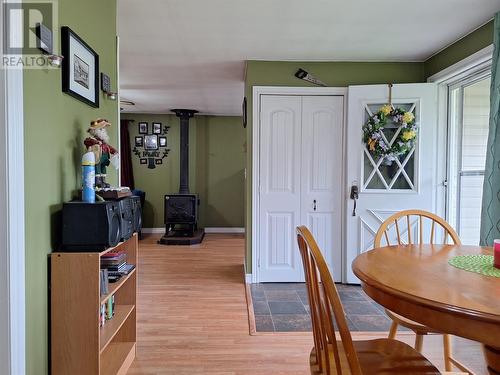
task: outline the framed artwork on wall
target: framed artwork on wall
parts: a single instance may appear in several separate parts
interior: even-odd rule
[[[156,159],[155,162],[156,165],[162,165],[163,163],[162,159]]]
[[[93,107],[99,107],[99,57],[95,51],[73,31],[69,27],[65,26],[61,30],[61,50],[64,57],[62,64],[62,91]]]
[[[144,149],[147,150],[157,150],[158,148],[158,136],[156,135],[146,135],[144,138]]]
[[[138,126],[138,130],[139,134],[147,134],[148,132],[148,123],[146,122],[139,122]]]
[[[146,164],[148,163],[148,159],[146,158],[141,158],[140,160],[140,164]]]
[[[152,125],[152,130],[153,134],[161,134],[162,132],[162,124],[157,122],[153,122]]]
[[[165,136],[160,136],[159,139],[159,146],[162,147],[166,147],[167,145],[167,137]]]
[[[143,137],[141,136],[136,136],[135,139],[135,147],[143,147]]]

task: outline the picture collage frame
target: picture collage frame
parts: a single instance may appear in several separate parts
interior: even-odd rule
[[[139,159],[139,165],[147,165],[148,169],[153,169],[160,165],[164,165],[163,160],[168,157],[169,150],[168,145],[167,134],[170,127],[169,126],[165,126],[160,122],[152,122],[150,127],[148,122],[140,121],[137,126],[138,126],[137,130],[139,135],[134,136],[134,147],[132,151]]]

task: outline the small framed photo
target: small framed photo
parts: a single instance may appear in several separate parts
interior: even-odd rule
[[[140,164],[144,164],[144,165],[148,163],[148,162],[147,158],[141,158],[140,160]]]
[[[139,134],[147,134],[148,132],[148,123],[146,122],[139,122],[138,127]]]
[[[144,143],[143,141],[143,137],[141,136],[136,136],[135,139],[135,147],[143,147]]]
[[[99,57],[95,51],[82,39],[73,31],[69,27],[65,26],[61,30],[61,51],[64,57],[62,64],[62,91],[87,104],[93,107],[99,108]]]
[[[152,130],[153,134],[161,134],[162,130],[162,125],[161,123],[153,122],[152,125]]]
[[[167,137],[163,136],[160,136],[159,139],[159,146],[162,147],[166,147],[167,145]]]
[[[162,161],[162,159],[156,159],[155,162],[156,165],[159,165],[163,164]]]
[[[158,136],[156,135],[146,135],[144,138],[144,146],[145,150],[157,150],[158,148]]]

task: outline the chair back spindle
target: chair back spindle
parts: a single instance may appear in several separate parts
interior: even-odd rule
[[[447,244],[450,237],[453,244],[461,244],[459,237],[455,230],[442,218],[432,213],[421,210],[405,210],[394,214],[385,220],[381,225],[375,236],[374,243],[374,249],[382,246],[403,245],[403,236],[404,232],[401,232],[400,221],[403,221],[403,230],[406,229],[406,233],[407,244],[422,244],[426,243],[431,244],[435,244],[436,233],[441,229],[443,233],[443,244]],[[390,239],[395,237],[397,243],[391,243]],[[391,237],[391,230],[395,229],[395,236]],[[430,220],[430,231],[426,225]],[[428,242],[424,242],[426,238],[430,238]],[[382,244],[382,239],[385,239],[385,244]],[[417,220],[412,223],[414,216]],[[411,236],[414,229],[415,236]]]

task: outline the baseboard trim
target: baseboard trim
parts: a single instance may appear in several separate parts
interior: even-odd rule
[[[247,310],[249,327],[249,333],[251,336],[257,334],[255,318],[255,313],[254,311],[252,297],[249,283],[245,283],[245,294],[247,306]]]
[[[204,229],[206,233],[245,233],[245,228],[239,227],[208,227]]]
[[[245,280],[247,284],[251,284],[252,282],[252,274],[245,274]]]
[[[245,233],[245,228],[239,227],[209,227],[205,228],[205,233]],[[142,228],[142,233],[151,234],[162,234],[166,231],[164,227],[159,227],[161,228]]]
[[[165,228],[163,227],[159,228],[142,228],[141,231],[142,233],[149,234],[161,234],[165,233]]]

